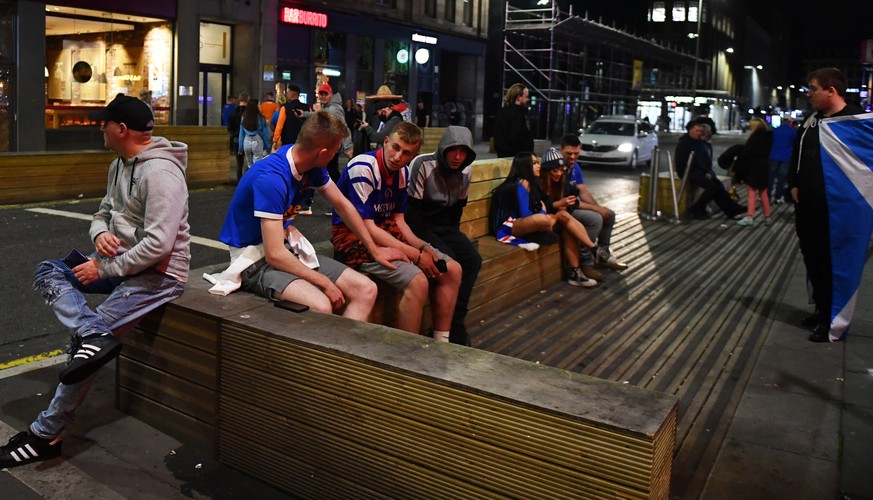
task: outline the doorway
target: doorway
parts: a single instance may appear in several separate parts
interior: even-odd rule
[[[230,76],[229,68],[217,67],[206,67],[202,64],[199,79],[199,117],[198,124],[208,126],[222,126],[222,107],[225,103],[229,92]]]

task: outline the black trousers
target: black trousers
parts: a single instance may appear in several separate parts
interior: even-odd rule
[[[455,308],[451,323],[450,342],[463,345],[469,345],[469,340],[464,323],[468,310],[471,293],[482,264],[482,259],[478,252],[466,235],[456,228],[451,226],[432,226],[424,229],[415,227],[415,234],[459,263],[462,268],[462,276]]]
[[[706,205],[713,200],[726,216],[731,217],[744,211],[742,207],[732,200],[721,182],[716,178],[707,179],[703,176],[692,178],[691,184],[703,188],[704,192],[693,205],[689,208],[689,212],[693,214],[701,214],[705,213]]]
[[[827,206],[811,206],[802,204],[795,205],[795,226],[808,277],[812,286],[812,296],[820,315],[819,324],[829,325],[830,321],[833,288],[832,273],[832,263],[830,249],[829,218]]]

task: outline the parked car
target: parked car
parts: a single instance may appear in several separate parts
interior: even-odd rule
[[[647,121],[641,120],[632,115],[606,115],[595,120],[585,129],[580,131],[579,137],[582,144],[582,149],[578,161],[583,164],[596,165],[617,165],[634,170],[639,163],[648,163],[652,158],[653,152],[658,145],[658,138],[653,126]]]

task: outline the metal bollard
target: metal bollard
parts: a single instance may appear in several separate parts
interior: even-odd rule
[[[647,220],[654,220],[658,218],[656,198],[659,166],[659,159],[660,155],[659,148],[654,148],[652,154],[652,159],[650,162],[650,183],[647,195],[646,205],[648,209],[647,213],[642,216]]]
[[[685,191],[687,184],[687,182],[692,163],[694,159],[695,152],[693,150],[689,155],[688,161],[683,176],[680,186],[679,194],[678,195],[678,199],[681,199]]]
[[[679,211],[679,206],[677,193],[675,185],[675,171],[671,152],[666,151],[668,164],[669,179],[672,197],[673,207],[673,217],[668,221],[674,224],[679,224],[681,223]]]

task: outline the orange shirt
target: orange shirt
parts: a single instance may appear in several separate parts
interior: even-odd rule
[[[274,101],[264,101],[260,103],[260,112],[265,118],[269,124],[271,120],[273,113],[281,107]]]

